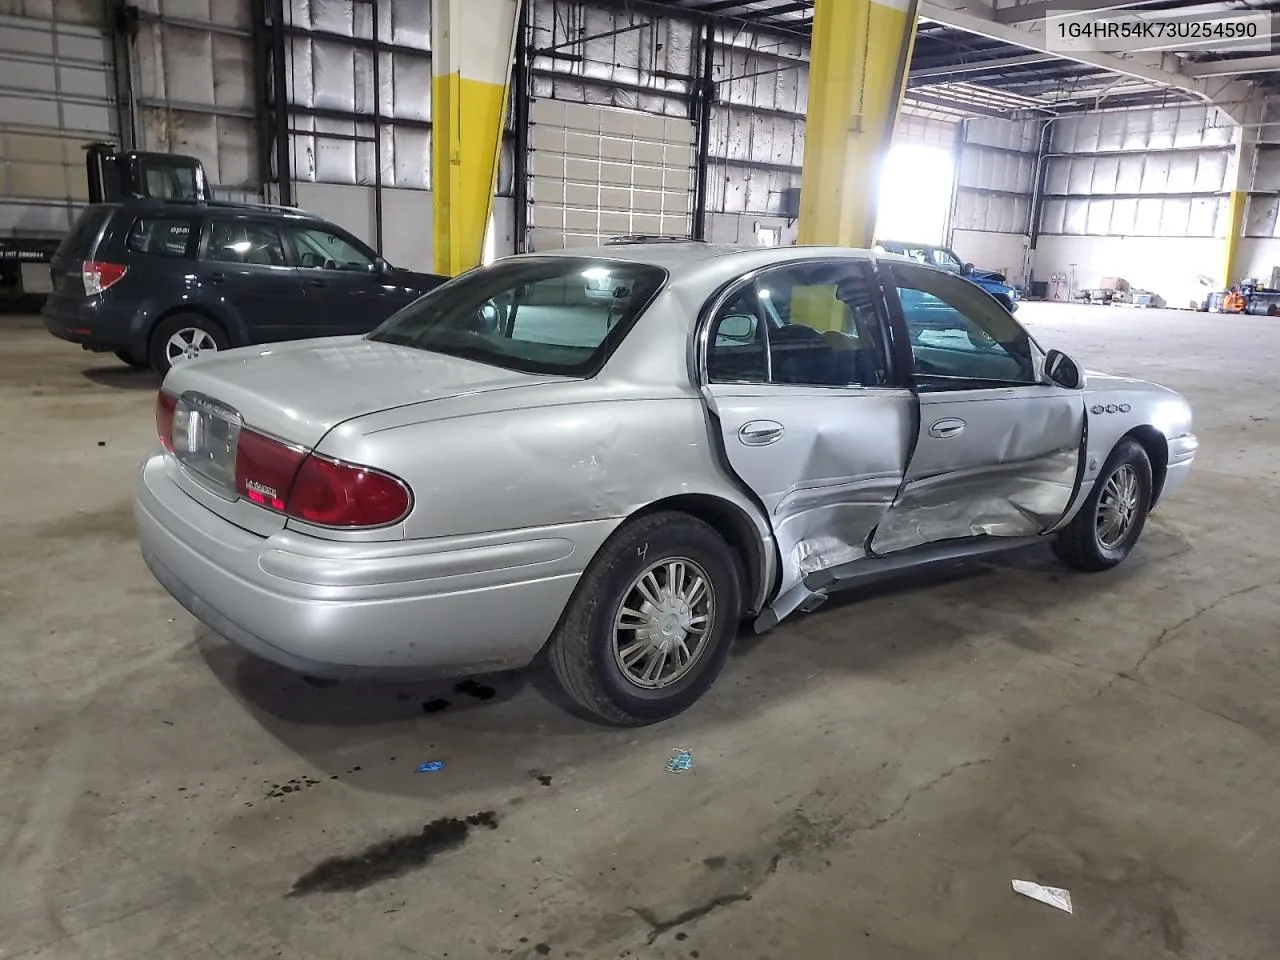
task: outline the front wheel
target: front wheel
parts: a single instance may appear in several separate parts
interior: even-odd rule
[[[1127,557],[1140,537],[1152,502],[1153,483],[1150,461],[1143,447],[1134,440],[1125,439],[1118,444],[1101,471],[1092,491],[1077,515],[1058,535],[1054,543],[1055,552],[1067,566],[1086,571],[1100,571],[1116,566]]]
[[[695,518],[676,512],[661,512],[626,523],[606,542],[583,575],[549,645],[549,662],[561,686],[572,699],[600,720],[619,725],[638,726],[666,719],[686,709],[704,694],[724,665],[742,613],[741,588],[735,555],[711,526]]]

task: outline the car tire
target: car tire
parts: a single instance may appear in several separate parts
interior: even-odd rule
[[[184,358],[182,354],[175,354],[178,339],[187,342],[196,354],[226,350],[229,345],[228,337],[219,324],[201,315],[192,313],[178,313],[165,318],[153,330],[149,340],[149,358],[151,367],[163,377],[168,373],[175,361]]]
[[[122,349],[115,351],[115,356],[124,363],[132,368],[141,370],[150,368],[150,361],[147,357],[140,358],[134,354],[131,350]]]
[[[1152,504],[1153,483],[1150,461],[1143,447],[1132,439],[1124,439],[1116,447],[1104,465],[1090,494],[1072,521],[1058,533],[1053,545],[1056,554],[1067,566],[1080,570],[1094,572],[1112,568],[1126,559],[1141,535]],[[1107,525],[1118,516],[1117,510],[1126,517],[1120,529]]]
[[[741,585],[738,562],[732,550],[709,524],[681,512],[659,512],[626,523],[608,539],[587,567],[549,643],[548,656],[552,670],[567,695],[594,718],[619,726],[639,726],[664,720],[685,710],[703,695],[723,667],[742,617]],[[661,605],[645,600],[645,591]],[[701,618],[702,633],[695,632]]]

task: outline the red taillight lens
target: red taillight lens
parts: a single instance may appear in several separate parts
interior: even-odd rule
[[[83,263],[82,268],[82,279],[86,295],[92,296],[100,294],[124,277],[127,272],[125,265],[108,262],[90,260]]]
[[[299,467],[306,456],[305,452],[248,429],[241,429],[236,450],[236,490],[249,501],[279,512],[285,512],[287,499]]]
[[[236,488],[238,493],[256,504],[305,522],[332,527],[367,527],[387,525],[403,519],[413,503],[408,487],[397,478],[370,468],[334,460],[305,452],[248,429],[241,429],[236,454]]]
[[[157,396],[155,414],[157,435],[164,448],[170,452],[174,450],[172,435],[173,421],[177,400],[177,396],[162,389]]]
[[[380,526],[396,522],[408,514],[412,501],[408,487],[397,478],[369,468],[311,455],[302,463],[287,500],[286,512],[297,519],[324,526],[345,527]]]

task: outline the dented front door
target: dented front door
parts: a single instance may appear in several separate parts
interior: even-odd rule
[[[1082,453],[1085,413],[1082,391],[1062,388],[1044,380],[1040,350],[1007,310],[970,282],[939,271],[896,263],[886,272],[893,280],[900,340],[910,345],[920,408],[918,431],[902,490],[870,541],[873,552],[883,554],[931,542],[984,536],[1029,537],[1045,532],[1065,513],[1074,492]]]

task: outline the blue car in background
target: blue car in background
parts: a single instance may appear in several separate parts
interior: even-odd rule
[[[1016,311],[1020,294],[1017,289],[1006,282],[1006,278],[997,272],[975,268],[972,264],[961,261],[950,249],[929,244],[897,241],[877,241],[874,248],[878,251],[896,254],[961,275],[986,291],[1011,312]]]

